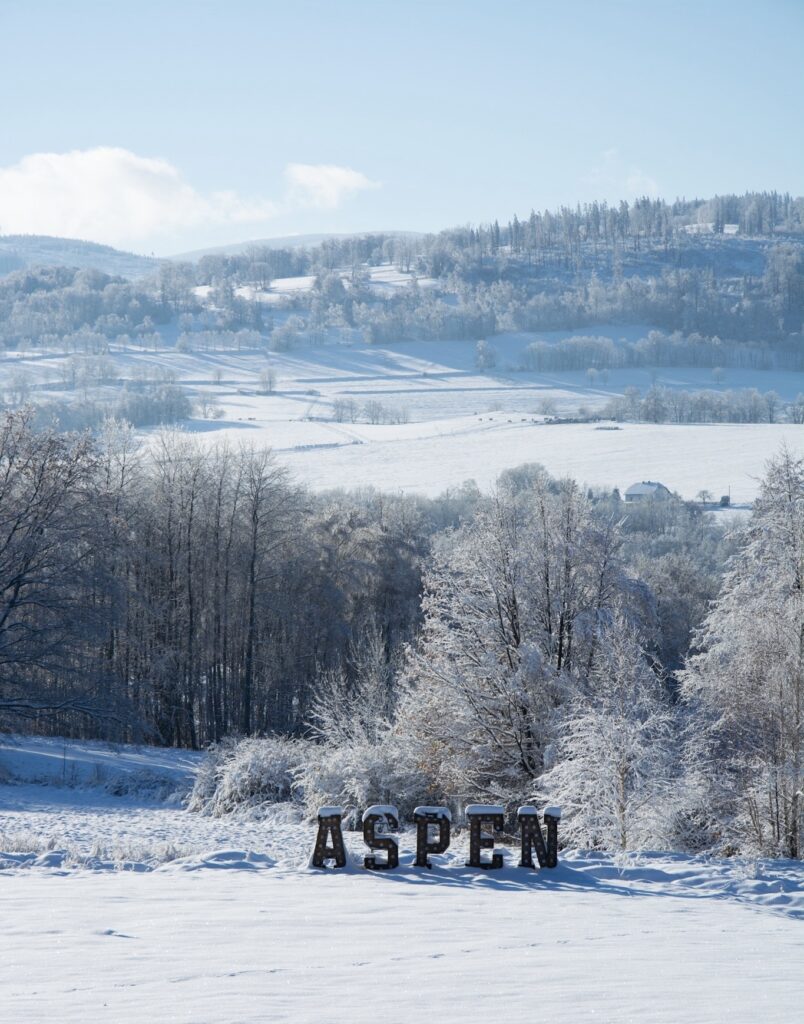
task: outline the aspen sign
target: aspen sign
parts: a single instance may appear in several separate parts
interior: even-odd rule
[[[520,839],[520,868],[536,868],[533,858],[534,850],[539,868],[554,868],[557,866],[559,807],[546,807],[543,813],[545,832],[540,824],[538,811],[533,806],[522,806],[517,811]],[[395,806],[388,805],[372,805],[362,814],[363,840],[371,853],[364,858],[363,867],[371,871],[389,871],[399,867],[399,814]],[[496,836],[504,831],[505,808],[500,805],[471,804],[466,807],[465,814],[469,835],[469,858],[465,866],[485,870],[497,870],[503,867],[503,855],[493,851]],[[430,857],[442,854],[449,848],[451,833],[451,813],[448,808],[439,806],[420,806],[415,808],[413,818],[416,828],[416,867],[428,869],[432,867]],[[347,859],[342,830],[343,809],[336,806],[325,806],[318,809],[318,829],[310,864],[317,868],[326,868],[330,861],[335,868],[345,868]]]

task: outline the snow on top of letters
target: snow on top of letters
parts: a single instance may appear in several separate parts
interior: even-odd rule
[[[423,805],[421,806],[417,806],[414,810],[414,817],[419,816],[432,815],[445,818],[450,821],[452,820],[451,812],[448,808],[441,806],[431,806]]]
[[[362,817],[364,823],[370,816],[375,815],[392,816],[395,820],[399,821],[399,813],[396,807],[392,805],[372,805],[365,810]]]
[[[518,817],[529,816],[534,816],[538,817],[540,812],[533,806],[529,805],[525,805],[518,808],[517,813]],[[542,813],[546,818],[548,816],[561,819],[561,806],[545,806]]]
[[[502,815],[505,813],[503,805],[470,804],[466,806],[465,813],[467,817],[477,815]]]

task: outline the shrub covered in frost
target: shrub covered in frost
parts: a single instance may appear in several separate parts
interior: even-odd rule
[[[309,745],[304,761],[295,772],[297,786],[303,799],[307,814],[311,817],[315,815],[318,807],[326,804],[342,806],[355,821],[360,821],[358,812],[373,804],[394,804],[405,818],[410,815],[417,803],[427,803],[432,796],[425,778],[404,754],[403,750],[392,734],[383,742]]]
[[[310,745],[302,741],[277,737],[253,738],[229,738],[211,747],[198,772],[188,804],[190,810],[213,816],[220,816],[244,809],[257,809],[263,805],[290,800],[293,794],[294,773],[298,770]]]

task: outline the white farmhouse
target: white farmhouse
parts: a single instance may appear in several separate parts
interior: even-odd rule
[[[671,492],[666,486],[659,482],[647,481],[643,481],[634,484],[627,489],[625,493],[625,502],[632,502],[644,501],[654,499],[665,499],[671,496]]]

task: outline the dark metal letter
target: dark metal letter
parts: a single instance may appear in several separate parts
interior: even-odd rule
[[[547,828],[547,861],[545,866],[549,868],[555,868],[557,865],[558,841],[558,826],[561,816],[561,810],[557,807],[547,807],[544,812],[544,821]]]
[[[446,851],[450,844],[451,819],[449,809],[442,807],[417,807],[414,811],[414,819],[417,829],[417,849],[415,865],[421,867],[431,868],[432,864],[428,858],[428,854],[440,854]],[[437,841],[430,841],[431,828],[436,826],[439,830],[439,836]]]
[[[535,868],[531,852],[535,847],[539,868],[555,868],[557,864],[557,832],[560,815],[558,808],[546,808],[544,816],[545,824],[547,828],[547,840],[546,844],[538,818],[538,813],[534,807],[519,807],[518,817],[521,835],[521,850],[520,867]]]
[[[503,867],[503,855],[498,853],[493,854],[491,860],[482,860],[481,849],[491,849],[494,845],[494,837],[483,830],[483,825],[490,826],[491,832],[502,832],[504,825],[504,809],[495,805],[469,805],[466,809],[466,815],[470,829],[470,857],[465,866],[490,870],[495,870]]]
[[[311,862],[312,866],[319,868],[326,868],[326,860],[334,860],[336,868],[344,868],[346,864],[346,855],[341,826],[342,812],[341,808],[335,807],[321,807],[318,812],[318,830]],[[332,840],[331,847],[327,842],[330,835]]]
[[[387,831],[398,832],[399,824],[398,812],[395,807],[375,805],[367,809],[363,816],[363,831],[365,844],[372,850],[381,850],[386,852],[386,859],[380,861],[373,855],[364,857],[364,867],[368,870],[392,870],[398,867],[399,860],[397,839]]]

